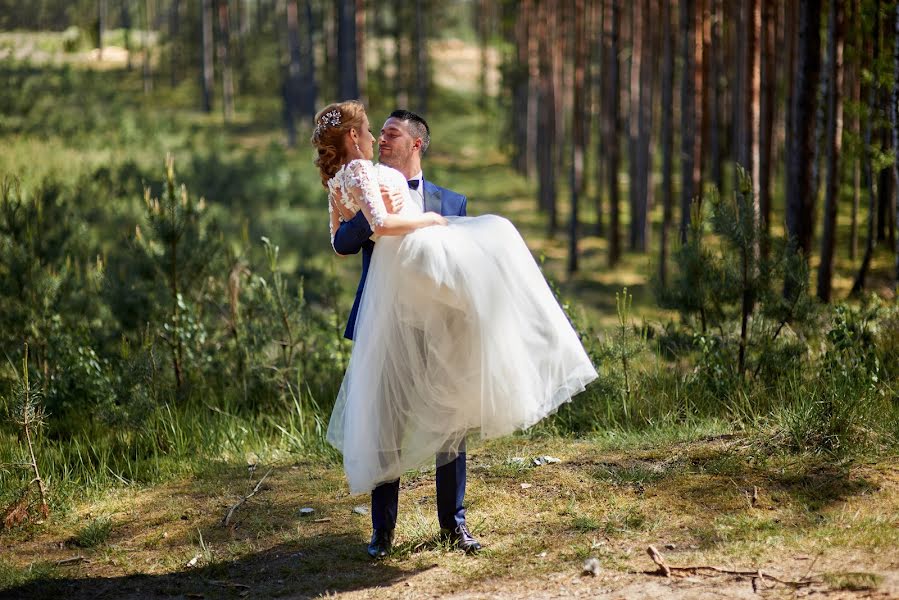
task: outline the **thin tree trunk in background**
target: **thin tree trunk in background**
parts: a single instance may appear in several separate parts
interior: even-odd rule
[[[180,33],[180,0],[172,0],[169,12],[170,61],[170,87],[176,87],[180,80],[180,58],[181,44],[179,39]],[[129,56],[129,66],[130,64],[130,54]]]
[[[640,121],[642,110],[641,70],[643,57],[643,45],[644,37],[643,33],[644,9],[642,0],[637,0],[631,4],[631,60],[629,78],[630,82],[629,93],[629,117],[628,122],[629,142],[628,146],[629,154],[628,166],[629,170],[629,247],[631,251],[639,250],[639,236],[637,232],[640,225],[640,200],[642,184],[641,179],[642,175],[640,171],[641,161],[640,157],[642,145],[640,125]]]
[[[478,13],[475,19],[475,27],[478,39],[479,59],[478,94],[478,104],[481,111],[486,111],[488,107],[488,91],[487,87],[488,61],[488,55],[490,39],[490,30],[492,23],[490,16],[490,8],[493,4],[488,0],[477,0]],[[525,62],[521,60],[521,44],[527,49],[526,40],[518,40],[519,60],[515,67],[522,70]],[[526,23],[527,17],[520,12],[516,19],[516,26],[520,20]],[[517,113],[516,119],[521,118],[521,113]]]
[[[694,169],[695,125],[695,80],[693,76],[695,65],[693,30],[695,0],[680,0],[680,25],[682,66],[681,89],[681,206],[680,237],[682,243],[686,242],[691,218],[690,211],[695,192],[693,175]]]
[[[868,83],[868,97],[867,106],[868,116],[865,120],[864,140],[862,149],[865,181],[868,189],[868,209],[867,236],[865,250],[860,267],[853,284],[851,294],[856,295],[865,289],[866,280],[876,241],[876,225],[877,211],[871,148],[873,136],[873,124],[877,111],[877,96],[878,92],[876,81]],[[871,53],[867,55],[873,63],[878,59],[880,52],[879,33],[880,27],[879,19],[880,5],[880,0],[875,0],[875,20],[873,30],[875,34],[870,37],[873,48]]]
[[[300,93],[301,81],[301,57],[297,0],[287,0],[286,11],[288,58],[287,76],[282,86],[283,109],[286,132],[289,147],[296,147],[296,135],[297,97]]]
[[[817,101],[816,95],[821,62],[820,57],[820,0],[800,0],[798,55],[792,100],[794,119],[790,142],[791,148],[788,154],[788,187],[786,217],[787,231],[792,247],[801,253],[807,262],[811,249],[815,208],[815,199],[813,195],[812,164],[814,157],[816,107]],[[789,285],[788,291],[795,289]]]
[[[297,110],[300,118],[312,121],[317,111],[318,93],[319,86],[316,74],[315,51],[313,40],[315,25],[313,18],[312,0],[302,0],[302,26],[303,35],[299,37],[299,49],[300,53],[299,74],[300,91],[297,98],[298,102]]]
[[[606,154],[608,158],[607,174],[609,191],[610,221],[608,232],[609,240],[608,263],[610,267],[616,266],[621,256],[620,213],[620,205],[618,175],[620,164],[620,80],[619,46],[620,0],[607,0],[604,17],[604,26],[608,43],[606,55],[608,64],[608,73],[605,96],[608,100],[607,116],[609,124],[609,134],[606,140]]]
[[[852,153],[853,167],[853,193],[850,223],[849,256],[850,260],[856,260],[858,252],[858,218],[861,196],[861,180],[862,160],[858,150]],[[858,57],[860,49],[865,46],[865,42],[860,38],[859,32],[860,28],[851,18],[847,20],[847,24],[851,24],[854,43],[856,50],[856,59],[853,64],[852,71],[851,96],[853,104],[856,108],[854,112],[853,128],[856,138],[860,140],[862,136],[860,115],[858,110],[861,100],[861,68]]]
[[[663,215],[660,244],[659,276],[662,287],[667,286],[667,264],[669,231],[671,226],[673,214],[673,156],[673,94],[674,72],[674,27],[671,2],[667,0],[662,0],[662,49],[661,106],[662,104],[660,129],[662,160],[662,193]],[[711,138],[717,139],[715,132],[716,126],[712,123]]]
[[[98,60],[103,61],[103,54],[107,15],[107,0],[98,0],[97,5],[98,10],[97,15],[98,52]]]
[[[842,140],[842,101],[840,94],[843,83],[842,76],[843,34],[842,17],[838,2],[831,0],[828,15],[828,37],[827,46],[828,62],[831,72],[828,79],[826,119],[826,167],[824,219],[821,243],[821,254],[818,273],[817,295],[824,302],[830,302],[833,272],[833,261],[836,236],[836,223],[839,201],[839,163]]]
[[[208,113],[212,111],[213,101],[214,78],[213,55],[213,27],[212,0],[202,0],[201,9],[202,35],[202,78],[201,76],[203,110]]]
[[[761,0],[761,25],[759,45],[760,55],[760,96],[758,142],[759,153],[758,160],[758,201],[762,231],[766,234],[770,232],[771,210],[771,199],[773,130],[776,89],[776,26],[777,8],[774,0]],[[761,255],[767,257],[768,253],[767,241],[764,235],[760,245]]]
[[[762,9],[761,4],[764,0],[748,0],[747,13],[748,20],[747,45],[747,71],[746,88],[748,93],[747,104],[747,140],[749,144],[748,155],[748,162],[745,166],[752,179],[754,221],[757,227],[760,213],[758,203],[759,199],[760,165],[760,143],[759,135],[761,128],[761,107],[760,103],[761,85],[761,34],[762,24],[761,13]]]
[[[357,76],[356,23],[356,18],[355,14],[356,0],[339,0],[336,4],[337,12],[337,39],[338,101],[343,101],[359,98],[359,84]]]
[[[580,199],[583,195],[584,185],[584,158],[586,142],[586,129],[588,122],[585,100],[585,75],[587,58],[586,37],[586,16],[585,0],[574,0],[574,18],[572,22],[575,30],[572,127],[572,155],[570,184],[571,192],[571,210],[569,228],[569,250],[567,268],[569,275],[578,271],[578,247],[577,247],[579,223],[578,211]]]
[[[152,90],[153,85],[150,55],[149,32],[151,25],[151,0],[145,0],[143,15],[143,46],[142,63],[143,86],[144,94],[149,94]]]
[[[427,42],[428,38],[427,23],[425,12],[424,0],[416,0],[414,7],[415,15],[412,42],[413,59],[415,67],[415,87],[416,109],[423,114],[427,114],[429,101],[429,52]]]
[[[120,16],[121,26],[123,30],[124,44],[127,55],[127,69],[129,72],[133,69],[132,54],[132,42],[131,38],[132,30],[132,25],[130,8],[130,0],[122,0],[120,7]],[[174,35],[170,33],[171,43],[174,49],[175,42]]]
[[[538,137],[537,132],[539,101],[539,88],[540,82],[539,71],[540,65],[539,56],[539,42],[532,33],[536,30],[535,22],[539,12],[533,7],[533,0],[524,0],[524,7],[527,13],[524,26],[527,37],[525,62],[527,70],[527,90],[526,134],[524,138],[526,142],[526,173],[529,179],[533,177],[537,168],[537,149]]]
[[[712,0],[711,21],[711,39],[710,43],[711,51],[710,65],[711,69],[709,85],[711,94],[709,120],[709,145],[710,175],[713,184],[720,190],[723,183],[721,129],[721,109],[723,96],[720,83],[721,76],[724,71],[724,58],[725,54],[722,50],[722,0]],[[673,19],[670,26],[674,28]]]
[[[733,104],[734,153],[733,157],[736,163],[745,168],[749,167],[749,154],[750,150],[748,116],[749,91],[748,86],[749,77],[747,70],[749,63],[749,45],[750,27],[747,2],[740,0],[735,0],[733,6],[736,34],[736,56],[737,60],[735,70]],[[739,180],[736,169],[733,174],[735,181]]]
[[[701,134],[701,126],[703,120],[702,91],[704,87],[704,62],[707,58],[703,56],[704,24],[703,1],[692,0],[695,2],[693,32],[693,75],[694,79],[693,90],[694,96],[693,117],[694,129],[699,129]],[[703,140],[701,135],[697,137],[694,132],[693,143],[693,188],[700,204],[703,198],[702,159],[704,149],[702,145]]]
[[[895,8],[894,23],[893,70],[894,78],[890,116],[891,120],[893,148],[899,150],[899,3]],[[899,236],[896,236],[895,245],[895,281],[894,290],[899,296]],[[893,160],[894,191],[899,191],[899,160]],[[899,198],[894,197],[895,206],[894,223],[899,227]]]
[[[395,0],[394,5],[394,32],[395,64],[395,89],[396,99],[395,104],[400,107],[407,107],[409,103],[409,97],[408,76],[410,55],[408,38],[406,34],[407,24],[409,20],[408,5],[404,0]]]
[[[510,68],[512,100],[511,132],[513,137],[512,146],[514,168],[522,175],[528,175],[528,143],[529,133],[528,129],[529,91],[529,43],[532,36],[529,36],[529,22],[533,8],[528,0],[525,0],[520,10],[512,10],[512,16],[506,13],[504,21],[512,26],[505,29],[505,35],[514,43],[515,53],[514,62]],[[479,15],[475,15],[475,19],[481,28]],[[486,55],[486,48],[481,51]]]
[[[555,173],[556,162],[554,158],[556,126],[556,105],[550,46],[552,42],[549,30],[552,26],[545,5],[541,3],[538,8],[539,12],[536,35],[540,42],[540,86],[537,137],[538,196],[540,209],[546,212],[555,211],[555,196],[556,192]],[[554,218],[550,218],[550,228],[554,225]]]
[[[549,157],[553,164],[549,188],[553,192],[547,198],[548,225],[547,230],[549,237],[553,238],[559,229],[557,183],[557,174],[561,171],[564,157],[563,150],[563,144],[559,144],[559,140],[563,139],[565,124],[564,113],[563,74],[564,56],[563,52],[564,48],[562,29],[565,22],[559,12],[549,7],[548,12],[549,61],[551,66],[546,73],[550,83],[552,102],[546,106],[552,106],[554,115],[552,121],[555,130],[553,134],[552,143],[548,149]]]
[[[796,72],[799,18],[799,2],[786,2],[785,11],[785,44],[787,48],[787,59],[785,67],[785,94],[786,100],[785,115],[784,163],[783,167],[785,202],[790,193],[792,183],[790,179],[791,175],[790,165],[793,147],[793,134],[795,118],[793,101]]]
[[[234,88],[232,72],[230,61],[230,23],[227,0],[218,0],[219,41],[218,46],[218,55],[222,76],[223,114],[225,122],[231,121],[234,114]]]
[[[356,36],[355,41],[356,57],[355,61],[356,67],[356,75],[358,91],[357,98],[368,105],[367,82],[366,45],[365,42],[366,20],[365,0],[355,0],[356,4],[354,12],[355,16],[355,30]]]
[[[594,9],[594,21],[589,31],[592,36],[593,56],[589,62],[593,62],[592,82],[593,92],[592,111],[598,127],[595,143],[596,149],[594,163],[595,169],[593,173],[596,191],[594,207],[596,218],[595,228],[593,232],[598,238],[605,235],[603,207],[603,200],[605,177],[604,145],[609,134],[608,129],[608,119],[606,113],[606,101],[605,86],[607,58],[604,24],[605,0],[595,0]]]

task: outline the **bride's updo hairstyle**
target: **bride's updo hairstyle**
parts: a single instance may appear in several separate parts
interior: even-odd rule
[[[315,120],[315,126],[311,140],[318,153],[314,163],[319,169],[323,187],[328,188],[327,181],[334,176],[346,160],[345,135],[354,127],[361,133],[365,111],[362,103],[355,100],[330,104],[317,113]]]

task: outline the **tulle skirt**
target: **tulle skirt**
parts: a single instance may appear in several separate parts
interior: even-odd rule
[[[331,418],[326,439],[342,452],[351,493],[362,493],[439,457],[444,463],[454,459],[467,433],[478,432],[482,438],[495,438],[535,424],[585,388],[598,375],[515,226],[502,217],[488,215],[477,217],[448,217],[449,226],[431,226],[401,237],[380,237],[375,247],[357,317],[352,354]]]

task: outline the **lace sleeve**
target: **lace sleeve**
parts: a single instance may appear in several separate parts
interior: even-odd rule
[[[337,251],[334,245],[336,232],[339,227],[342,220],[339,214],[334,210],[332,202],[334,192],[334,188],[329,184],[328,202],[329,220],[329,225],[330,241],[332,249],[337,253]]]
[[[369,223],[373,227],[383,225],[387,212],[381,196],[376,169],[370,161],[362,160],[357,160],[348,164],[344,178],[344,188],[347,193],[351,194],[365,215]]]

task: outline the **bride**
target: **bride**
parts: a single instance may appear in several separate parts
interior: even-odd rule
[[[331,205],[339,203],[341,212],[349,216],[361,210],[374,231],[375,246],[356,321],[353,350],[329,423],[327,440],[342,452],[351,493],[364,493],[439,455],[444,462],[454,460],[468,432],[478,432],[482,438],[499,437],[535,424],[585,388],[598,375],[517,230],[507,219],[493,215],[448,218],[423,210],[408,198],[409,190],[405,177],[393,168],[372,163],[374,139],[364,109],[354,101],[326,106],[317,116],[312,141],[319,155],[316,162]],[[405,197],[399,213],[387,212],[381,194],[381,187]],[[342,215],[330,210],[331,244]]]

